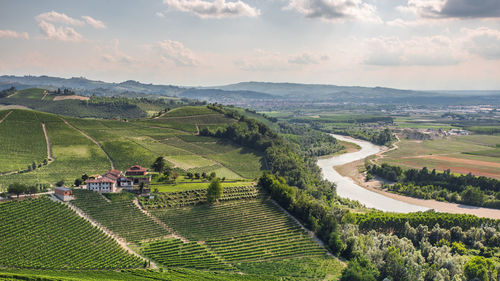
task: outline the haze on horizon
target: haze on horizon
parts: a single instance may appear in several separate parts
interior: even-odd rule
[[[95,80],[114,81],[136,80],[146,83],[203,86],[227,84],[245,81],[312,83],[363,86],[379,86],[420,90],[500,90],[500,0],[217,0],[84,1],[14,1],[0,0],[0,74],[19,75],[44,75],[65,77],[82,76]]]

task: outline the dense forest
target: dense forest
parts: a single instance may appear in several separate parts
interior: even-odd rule
[[[305,156],[320,156],[332,154],[339,151],[343,148],[334,137],[324,132],[318,131],[304,125],[298,125],[282,122],[279,123],[280,132],[282,136],[292,143],[298,146],[298,150],[302,151]]]
[[[375,175],[396,183],[389,185],[384,185],[388,190],[397,193],[414,197],[426,199],[432,199],[457,203],[461,203],[476,206],[481,206],[500,209],[500,181],[492,178],[474,176],[470,173],[466,175],[454,175],[448,170],[440,173],[435,170],[430,171],[425,167],[421,169],[410,169],[403,171],[400,167],[383,164],[380,166],[376,165],[368,166],[367,171],[369,175]]]

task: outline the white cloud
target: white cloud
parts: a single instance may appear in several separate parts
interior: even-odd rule
[[[386,25],[393,27],[413,27],[426,26],[436,24],[436,21],[431,21],[419,19],[415,20],[406,20],[399,18],[393,20],[385,22]]]
[[[303,65],[318,64],[325,61],[329,60],[331,58],[327,55],[318,55],[306,52],[301,54],[295,55],[289,58],[288,61],[290,63]]]
[[[38,22],[42,22],[42,21],[46,22],[57,23],[76,26],[80,26],[84,25],[84,22],[70,17],[63,13],[60,13],[53,11],[49,12],[48,12],[37,15],[35,18]]]
[[[479,56],[485,59],[491,60],[500,59],[500,31],[491,29],[485,27],[481,27],[476,29],[469,29],[465,28],[461,30],[461,34],[466,34],[463,44],[464,48],[471,53]]]
[[[45,36],[45,39],[52,39],[61,41],[74,42],[78,42],[83,40],[83,36],[70,27],[56,27],[52,24],[44,21],[40,21],[39,25],[41,33]]]
[[[201,18],[221,18],[245,16],[248,17],[255,17],[260,15],[260,11],[240,0],[233,2],[226,2],[226,0],[216,0],[212,2],[201,0],[164,0],[163,2],[172,8],[185,12],[189,12],[194,14]]]
[[[279,52],[272,52],[260,49],[256,49],[254,53],[245,58],[237,60],[233,63],[239,68],[246,71],[281,71],[294,70],[299,68],[301,69],[309,66],[322,64],[330,59],[330,56],[323,54],[315,54],[310,52],[306,52],[288,55],[283,54]]]
[[[163,18],[165,17],[165,14],[161,12],[157,12],[154,14],[158,17]]]
[[[156,46],[159,51],[162,58],[166,61],[172,62],[179,66],[195,66],[199,65],[199,60],[195,54],[189,49],[184,46],[181,42],[170,40],[163,40],[165,41],[158,42]]]
[[[365,40],[365,49],[369,50],[365,58],[365,64],[374,65],[384,65],[388,66],[403,65],[425,65],[429,66],[434,65],[451,65],[459,63],[463,58],[463,52],[457,46],[456,42],[450,38],[445,36],[433,36],[429,37],[413,37],[408,40],[401,40],[395,37],[378,37]]]
[[[12,38],[29,39],[29,37],[28,33],[24,32],[21,33],[10,30],[0,30],[0,38]]]
[[[377,14],[376,6],[364,2],[361,0],[290,0],[289,5],[284,9],[290,9],[295,10],[309,18],[319,18],[328,21],[343,21],[347,19],[381,23],[382,21]]]
[[[116,63],[129,64],[137,62],[138,61],[134,58],[121,51],[119,47],[119,40],[117,39],[113,39],[111,45],[105,46],[96,46],[97,52],[101,54],[102,60],[109,63]]]
[[[82,16],[82,17],[87,23],[88,24],[93,27],[97,29],[102,29],[106,28],[106,25],[101,21],[93,18],[89,16]]]

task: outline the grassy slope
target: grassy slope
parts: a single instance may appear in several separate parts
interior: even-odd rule
[[[189,123],[185,117],[194,114],[196,118],[203,119],[202,115],[209,109],[202,107],[186,107],[185,111],[181,108],[173,110],[178,115],[185,119],[183,125],[191,126],[184,131],[172,128],[172,123],[167,119],[146,119],[130,122],[63,117],[64,119],[99,142],[114,161],[116,168],[124,170],[135,163],[149,168],[157,156],[163,156],[174,165],[195,172],[216,172],[218,176],[229,179],[254,178],[260,174],[262,156],[257,152],[224,142],[219,142],[215,139],[197,136],[190,127],[195,128],[195,123]],[[18,181],[29,183],[53,183],[61,179],[71,182],[83,173],[92,174],[101,173],[110,168],[109,162],[100,148],[78,132],[65,124],[57,115],[21,110],[15,110],[0,126],[0,131],[4,126],[8,127],[8,134],[0,134],[0,143],[12,144],[12,146],[0,146],[0,155],[5,155],[0,162],[0,171],[20,167],[25,168],[34,161],[40,163],[46,156],[46,146],[41,126],[42,121],[46,123],[55,162],[29,173],[5,176],[0,176],[0,184],[7,184]],[[217,120],[226,122],[216,126],[223,126],[234,120],[219,116]],[[26,125],[15,124],[9,125],[9,121],[20,119]],[[23,153],[18,153],[20,149],[28,150]],[[30,127],[29,132],[23,128]],[[213,122],[209,120],[204,123]]]
[[[46,124],[54,161],[48,165],[44,166],[28,173],[9,175],[0,177],[0,184],[8,184],[14,182],[22,182],[30,184],[35,183],[53,183],[62,179],[70,183],[76,178],[85,173],[91,174],[102,173],[111,167],[104,153],[99,147],[77,131],[65,124],[60,118],[55,115],[37,112],[28,122],[32,122],[36,123],[41,121]],[[10,159],[17,159],[17,154],[13,150],[3,150],[7,153],[11,153]],[[16,134],[23,134],[22,130],[16,129],[12,131]],[[43,147],[45,147],[45,140],[43,140]],[[25,113],[30,111],[21,111]],[[19,111],[16,110],[13,114]]]

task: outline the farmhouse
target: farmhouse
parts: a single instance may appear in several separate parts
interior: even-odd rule
[[[90,190],[100,192],[116,192],[120,188],[131,190],[134,188],[134,185],[138,185],[142,183],[149,186],[151,179],[151,175],[149,174],[147,169],[138,165],[135,165],[126,171],[125,176],[122,171],[114,169],[110,170],[101,176],[96,174],[93,178],[86,180],[87,189]]]
[[[126,171],[125,175],[128,179],[132,180],[134,184],[139,184],[144,183],[145,185],[149,185],[151,180],[151,175],[149,174],[147,169],[138,165],[134,165]]]
[[[55,196],[61,200],[62,201],[69,201],[73,199],[72,192],[72,190],[68,188],[64,187],[56,187],[54,192]]]
[[[117,182],[106,177],[98,177],[100,178],[86,180],[87,189],[90,190],[100,192],[115,192],[117,187]]]

